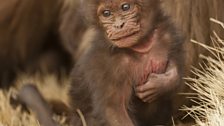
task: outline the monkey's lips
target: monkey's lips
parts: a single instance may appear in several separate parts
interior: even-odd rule
[[[108,36],[113,43],[114,44],[118,47],[121,48],[125,48],[130,47],[136,44],[138,40],[140,32],[140,28],[138,27],[136,28],[128,29],[120,31],[119,31],[115,33],[110,36]]]
[[[138,33],[140,31],[134,31],[127,33],[121,36],[117,36],[113,38],[111,38],[111,40],[116,41],[118,41],[124,39],[128,37],[130,37]]]
[[[111,39],[115,45],[119,47],[120,48],[124,48],[134,46],[132,45],[136,44],[137,40],[138,40],[140,31],[139,30],[137,31],[133,31],[125,34],[121,36],[117,36],[116,38],[111,38]]]

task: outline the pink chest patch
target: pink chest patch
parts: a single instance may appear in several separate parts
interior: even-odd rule
[[[159,74],[165,73],[167,67],[168,61],[168,60],[164,58],[163,60],[155,59],[149,59],[148,62],[146,62],[142,67],[144,68],[138,70],[143,70],[143,71],[140,77],[139,84],[145,84],[143,83],[147,82],[148,78],[152,73]],[[140,71],[139,73],[141,73]]]
[[[168,57],[167,59],[168,52],[160,49],[160,46],[164,46],[159,44],[158,43],[158,37],[159,29],[155,29],[151,35],[150,34],[148,40],[144,42],[134,46],[131,49],[136,52],[140,54],[141,56],[140,60],[134,63],[135,64],[134,67],[136,67],[136,73],[139,79],[139,84],[143,84],[146,82],[147,82],[149,75],[152,73],[160,74],[165,72],[167,67],[168,61]]]

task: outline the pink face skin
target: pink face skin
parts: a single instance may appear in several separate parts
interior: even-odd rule
[[[133,46],[138,43],[142,33],[141,29],[142,25],[140,21],[140,17],[139,15],[140,11],[140,7],[136,4],[135,4],[134,0],[116,0],[112,2],[106,2],[100,5],[98,8],[97,12],[100,22],[104,29],[107,37],[111,42],[114,46],[116,46],[120,48],[128,48]]]

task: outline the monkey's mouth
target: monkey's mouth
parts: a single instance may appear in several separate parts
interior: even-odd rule
[[[125,34],[125,35],[114,38],[111,38],[112,41],[120,41],[124,39],[129,38],[129,37],[137,35],[139,32],[140,31],[134,31],[128,34]]]
[[[119,48],[128,48],[136,44],[138,40],[140,32],[140,30],[135,30],[137,31],[128,32],[130,33],[114,38],[111,39],[111,40],[113,43],[115,45]]]

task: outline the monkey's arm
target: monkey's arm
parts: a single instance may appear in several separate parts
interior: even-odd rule
[[[166,72],[161,74],[156,74],[154,73],[150,74],[146,83],[142,85],[137,85],[136,90],[136,95],[145,102],[152,102],[158,98],[159,96],[167,94],[171,94],[171,92],[175,90],[181,83],[181,77],[179,73],[178,72],[178,68],[176,64],[172,61],[170,61],[167,68]]]
[[[39,92],[37,88],[33,85],[28,84],[30,85],[25,85],[21,90],[19,94],[19,96],[20,100],[28,106],[36,115],[41,126],[59,126],[59,124],[54,121],[52,117],[52,112],[47,103],[44,99],[42,95]]]

